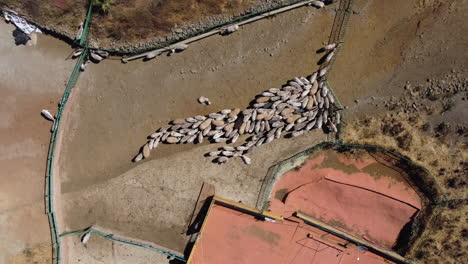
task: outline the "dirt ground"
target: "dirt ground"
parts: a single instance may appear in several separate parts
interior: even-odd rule
[[[65,82],[73,66],[73,62],[64,60],[70,51],[67,45],[49,36],[39,35],[35,46],[15,46],[12,34],[14,27],[0,20],[0,93],[0,162],[0,263],[47,263],[51,261],[50,231],[44,205],[44,186],[46,161],[50,137],[51,122],[44,119],[40,114],[42,109],[50,109],[53,114],[57,108],[57,104],[63,92]]]
[[[202,234],[197,241],[190,257],[190,264],[202,264],[223,263],[227,264],[250,263],[259,263],[282,264],[286,263],[305,264],[348,264],[355,263],[358,257],[361,264],[389,264],[394,263],[368,251],[364,253],[358,251],[354,245],[341,238],[305,223],[300,219],[293,216],[284,216],[287,221],[259,221],[256,217],[234,209],[217,204],[213,204],[205,222]]]
[[[169,261],[166,256],[162,255],[150,250],[115,242],[96,236],[92,236],[87,244],[83,245],[80,241],[80,236],[70,236],[62,238],[62,241],[73,249],[68,251],[68,258],[70,263],[105,263],[122,264],[133,263],[137,264],[158,263],[168,263]]]
[[[219,109],[244,106],[257,93],[268,88],[278,86],[292,76],[309,73],[319,57],[314,53],[327,39],[333,17],[333,12],[322,10],[299,9],[249,26],[233,35],[225,37],[216,36],[191,45],[187,51],[170,57],[162,57],[146,63],[140,61],[125,65],[110,60],[90,67],[77,84],[77,103],[70,114],[71,123],[64,141],[60,173],[63,180],[64,206],[67,228],[78,229],[96,223],[134,237],[150,240],[167,247],[182,250],[186,241],[184,228],[203,180],[216,186],[217,195],[254,205],[261,181],[268,167],[276,162],[318,142],[317,134],[291,141],[287,140],[275,142],[256,151],[252,156],[254,163],[249,168],[237,160],[219,168],[201,155],[215,148],[207,145],[162,146],[149,160],[136,167],[130,161],[149,133],[172,119],[208,113]],[[357,1],[343,49],[329,78],[340,100],[348,106],[350,121],[384,111],[384,98],[403,93],[406,81],[422,80],[437,74],[442,74],[463,63],[459,53],[463,40],[447,42],[450,35],[440,23],[459,24],[464,15],[460,10],[463,1],[440,5],[436,2],[415,2],[399,1],[391,4],[378,1]],[[214,103],[209,108],[198,105],[194,99],[201,95],[208,96]],[[440,53],[440,46],[446,47],[446,53]]]
[[[466,199],[468,171],[466,161],[468,157],[466,133],[468,109],[466,102],[468,87],[468,75],[466,69],[468,37],[460,32],[467,32],[468,28],[465,22],[468,18],[466,7],[467,1],[425,1],[397,10],[403,12],[417,12],[399,19],[400,23],[393,27],[387,27],[386,36],[362,52],[361,46],[369,42],[352,46],[348,38],[340,56],[334,74],[345,67],[344,60],[351,60],[357,52],[367,60],[354,59],[356,72],[340,80],[332,78],[330,82],[335,86],[339,97],[349,107],[347,112],[348,120],[344,135],[344,141],[348,143],[374,144],[386,146],[408,156],[413,160],[429,169],[430,173],[434,175],[445,192],[447,199]],[[446,206],[429,226],[427,236],[420,245],[420,249],[412,252],[409,256],[423,263],[461,263],[467,261],[468,254],[463,243],[466,239],[466,201],[456,206]],[[377,35],[362,31],[361,38],[369,38]],[[347,37],[360,34],[351,28]],[[340,90],[341,87],[349,92],[348,96]],[[367,10],[370,17],[371,5]]]
[[[422,199],[402,174],[399,169],[390,162],[384,163],[371,155],[376,154],[354,148],[352,152],[346,152],[329,149],[321,149],[309,155],[303,154],[296,156],[284,163],[280,164],[271,177],[278,178],[274,183],[267,206],[269,211],[275,214],[287,217],[299,211],[341,230],[389,248],[394,248],[401,230],[422,208]]]
[[[252,165],[246,167],[239,158],[221,167],[202,155],[216,149],[222,145],[164,145],[155,150],[150,159],[138,164],[130,162],[150,133],[169,121],[177,118],[205,114],[227,108],[244,107],[259,93],[272,87],[278,87],[294,76],[309,74],[317,69],[313,62],[320,58],[315,52],[326,41],[333,17],[333,12],[304,8],[250,25],[241,31],[229,36],[216,36],[193,44],[184,52],[168,57],[161,57],[148,62],[137,61],[127,64],[109,60],[97,65],[90,65],[86,72],[82,74],[75,90],[75,105],[71,107],[69,127],[65,125],[59,172],[62,184],[65,221],[67,230],[81,229],[95,223],[132,237],[149,240],[175,250],[183,251],[188,238],[183,234],[203,181],[214,185],[218,195],[254,206],[264,177],[269,166],[328,138],[321,132],[314,132],[293,140],[282,139],[261,147],[251,154]],[[198,104],[196,100],[201,95],[207,96],[214,103],[208,107]]]
[[[65,230],[80,229],[96,223],[129,236],[149,240],[182,251],[187,239],[183,233],[203,180],[216,186],[217,195],[253,206],[268,167],[325,139],[323,133],[313,133],[291,140],[282,139],[261,147],[252,154],[253,164],[249,167],[234,159],[224,166],[213,165],[203,154],[214,149],[217,145],[202,145],[162,146],[147,160],[137,166],[130,161],[149,133],[172,119],[208,113],[226,108],[243,107],[260,91],[283,84],[288,78],[313,72],[319,57],[314,51],[327,41],[334,13],[331,9],[319,10],[303,8],[246,26],[231,36],[215,36],[193,44],[182,53],[145,62],[137,61],[126,65],[110,60],[89,67],[81,76],[74,94],[75,98],[64,133],[59,172],[62,183]],[[433,174],[437,175],[450,198],[466,198],[466,125],[466,65],[468,48],[466,0],[448,1],[371,1],[357,0],[343,48],[328,79],[340,100],[347,108],[348,125],[345,131],[345,141],[389,146],[428,166]],[[10,29],[0,22],[0,48],[2,52],[0,86],[3,93],[0,115],[0,139],[3,146],[0,159],[2,174],[0,185],[0,225],[1,233],[0,256],[15,257],[15,262],[31,262],[29,256],[48,255],[50,239],[47,219],[43,213],[43,183],[50,124],[38,115],[42,108],[55,109],[74,63],[64,60],[71,50],[59,41],[40,37],[36,47],[13,47]],[[423,263],[454,263],[466,257],[465,247],[442,248],[445,237],[442,229],[426,241],[441,246],[431,251],[414,253],[414,257]],[[90,257],[88,263],[107,263],[113,253],[106,241],[87,248],[68,237],[64,241],[70,248],[68,263],[79,263],[73,256],[98,254],[100,258]],[[453,231],[453,242],[466,237],[466,205],[446,209],[442,215],[447,217],[443,227]],[[214,104],[209,107],[201,106],[194,100],[201,95],[209,97]],[[420,89],[429,91],[432,86],[436,94],[428,97],[418,95]],[[158,254],[148,256],[154,262],[165,263]],[[444,91],[452,82],[458,93]],[[130,262],[138,261],[129,253],[123,253]],[[430,226],[435,229],[439,222],[435,222]],[[459,168],[448,169],[452,163]]]

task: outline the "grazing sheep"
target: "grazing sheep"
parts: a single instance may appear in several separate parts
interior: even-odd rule
[[[315,72],[309,77],[309,81],[311,85],[312,84],[316,81],[317,74],[319,73]]]
[[[327,73],[328,67],[326,67],[322,68],[319,72],[319,77],[322,77]]]
[[[88,62],[86,59],[80,66],[80,70],[83,71],[85,70]]]
[[[143,155],[144,154],[140,153],[133,159],[133,162],[138,162],[142,160],[143,159]]]
[[[92,59],[93,59],[97,62],[99,62],[103,60],[103,58],[99,55],[95,53],[91,52],[90,51],[90,55]]]
[[[251,159],[248,157],[244,155],[243,155],[241,156],[240,156],[245,164],[249,165],[250,163],[251,165]]]
[[[79,26],[79,28],[75,36],[75,40],[80,40],[82,36],[83,30],[83,22],[81,22]]]
[[[222,163],[226,163],[228,160],[228,158],[224,156],[220,157],[217,158],[217,163],[222,164]]]
[[[212,151],[214,152],[210,152],[209,151],[208,156],[216,156],[222,153],[220,152],[222,151]]]
[[[198,98],[198,101],[200,104],[211,105],[211,102],[207,97],[201,96]]]
[[[143,155],[143,156],[145,159],[149,157],[150,155],[150,148],[149,144],[145,144],[142,151]]]
[[[110,54],[106,51],[98,50],[94,51],[99,55],[104,58],[107,58],[109,55]]]
[[[222,34],[224,35],[233,33],[239,30],[239,26],[237,25],[232,25],[225,28],[225,29],[221,31],[221,35]]]
[[[174,137],[170,136],[172,137],[167,137],[166,142],[170,144],[178,143],[180,140],[180,138],[176,137]]]
[[[41,113],[44,117],[50,121],[55,121],[55,117],[47,110],[42,110]]]
[[[323,47],[324,50],[332,50],[336,48],[336,43],[332,43],[330,44],[329,44]]]
[[[160,55],[161,53],[162,52],[154,51],[149,53],[148,53],[145,58],[147,60],[153,59],[154,58]]]
[[[304,130],[299,130],[301,131],[295,131],[291,133],[292,137],[297,137],[303,134],[304,132]]]
[[[81,55],[83,51],[83,50],[82,48],[79,48],[75,49],[75,50],[72,56],[74,58],[75,58]]]
[[[323,125],[330,129],[324,131],[336,132],[340,118],[334,98],[322,78],[326,74],[327,66],[306,78],[302,77],[295,77],[281,88],[272,88],[259,94],[247,109],[243,110],[239,108],[222,110],[204,116],[200,115],[171,121],[171,125],[162,127],[148,137],[149,141],[143,146],[140,153],[134,158],[135,162],[150,156],[149,151],[157,146],[160,141],[171,144],[182,143],[202,143],[205,137],[216,143],[225,142],[231,144],[236,142],[242,134],[255,134],[251,137],[248,137],[246,143],[237,147],[225,146],[221,151],[209,152],[207,156],[218,156],[214,161],[221,164],[234,157],[241,157],[247,165],[251,160],[244,156],[263,144],[269,143],[281,137],[282,132],[289,131],[289,136],[296,137],[301,135],[308,131],[316,128],[320,129]],[[198,100],[201,104],[209,105],[211,102],[205,97],[201,96]]]
[[[81,239],[81,243],[85,244],[89,241],[91,233],[90,232],[86,232],[82,237]]]
[[[173,53],[182,51],[188,48],[188,45],[183,43],[179,43],[175,44],[169,47],[170,48],[170,52],[169,55],[171,55]]]
[[[322,8],[326,5],[321,1],[314,1],[312,2],[307,5],[312,6],[313,6],[317,8],[318,9]]]
[[[324,62],[327,63],[329,63],[334,55],[334,51],[332,51],[326,55],[325,60]]]

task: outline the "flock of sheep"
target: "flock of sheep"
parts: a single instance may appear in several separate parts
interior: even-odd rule
[[[202,143],[205,138],[215,143],[223,142],[235,143],[242,134],[255,134],[238,147],[225,146],[218,151],[208,153],[209,156],[216,156],[214,162],[225,163],[231,158],[240,157],[246,164],[250,164],[250,158],[245,155],[252,152],[255,148],[279,138],[284,132],[289,137],[296,137],[301,135],[306,131],[325,128],[332,132],[337,132],[337,126],[340,122],[340,113],[333,96],[328,90],[325,84],[325,77],[328,67],[324,67],[307,78],[301,77],[296,77],[281,88],[271,88],[255,98],[255,102],[242,111],[238,108],[234,109],[227,109],[204,116],[198,116],[174,120],[169,125],[162,127],[149,136],[148,141],[132,161],[137,162],[150,156],[150,151],[156,148],[161,142],[170,144],[191,143]],[[83,72],[89,61],[97,63],[110,56],[106,51],[91,50],[87,55],[80,68]],[[329,44],[322,49],[328,52],[322,60],[327,66],[334,55],[336,44]],[[167,48],[169,54],[185,50],[188,46],[182,43],[177,43]],[[325,4],[329,4],[334,1],[317,1],[308,4],[317,8],[322,8]],[[240,30],[238,24],[226,28],[222,33],[227,34]],[[160,50],[146,54],[145,60],[152,59],[161,54]],[[207,97],[199,97],[199,102],[207,105],[212,104]],[[81,23],[75,39],[78,40],[82,37],[83,25]],[[83,49],[78,48],[73,52],[73,58],[82,55]],[[51,116],[50,120],[55,119]]]
[[[149,157],[151,150],[157,148],[160,143],[174,144],[191,143],[202,143],[206,137],[211,143],[235,143],[243,134],[253,134],[245,143],[237,147],[225,146],[218,151],[210,152],[208,156],[217,157],[213,160],[218,163],[226,163],[230,158],[240,157],[246,164],[250,164],[250,158],[245,155],[261,145],[269,143],[285,134],[289,137],[297,137],[308,131],[315,129],[324,129],[330,132],[337,132],[337,126],[340,122],[340,110],[335,103],[334,97],[325,84],[325,77],[328,67],[324,67],[306,78],[302,77],[296,77],[281,88],[272,88],[257,96],[253,103],[244,110],[237,109],[226,109],[216,113],[212,113],[205,116],[200,115],[183,119],[172,120],[170,124],[160,128],[148,137],[148,141],[132,161],[137,162]],[[329,44],[322,49],[328,52],[323,59],[324,63],[329,63],[333,57],[336,44]],[[200,97],[198,102],[209,104],[209,99],[205,97]]]

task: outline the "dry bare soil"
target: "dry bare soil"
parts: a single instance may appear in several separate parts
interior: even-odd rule
[[[95,223],[141,239],[147,239],[181,251],[187,239],[183,233],[202,182],[212,183],[221,196],[254,206],[259,188],[269,166],[326,138],[323,134],[317,132],[292,140],[275,141],[253,152],[253,166],[247,167],[238,160],[223,166],[215,165],[201,155],[218,146],[206,145],[162,146],[146,161],[137,166],[129,162],[148,134],[171,119],[207,113],[225,108],[244,107],[259,91],[280,85],[291,77],[312,72],[319,57],[314,51],[326,42],[334,14],[332,9],[319,10],[303,8],[246,26],[231,36],[217,36],[195,43],[185,52],[145,63],[140,61],[125,65],[109,60],[97,65],[91,65],[81,77],[75,90],[67,124],[63,126],[64,139],[62,147],[59,174],[62,181],[63,220],[60,231],[83,228]],[[444,189],[448,199],[466,198],[466,167],[467,73],[468,13],[466,0],[446,1],[429,0],[423,1],[371,1],[357,0],[343,47],[329,78],[338,97],[347,108],[347,125],[344,132],[344,141],[383,145],[401,152],[429,169]],[[418,249],[409,255],[423,263],[467,263],[467,204],[463,202],[449,204],[431,221],[430,230]],[[161,260],[136,250],[125,254],[127,248],[96,239],[92,247],[83,247],[74,236],[63,240],[69,251],[68,263],[132,262],[143,263]],[[71,29],[81,21],[86,11],[84,1],[53,1],[78,6],[67,11],[42,9],[35,6],[47,2],[1,1],[24,12],[37,12],[37,18],[55,28],[74,35]],[[18,232],[8,232],[7,237],[23,244],[9,252],[21,252],[29,238]],[[60,87],[66,78],[43,78],[40,84],[33,87]],[[195,99],[201,95],[209,96],[214,103],[209,108],[196,104]],[[47,225],[35,228],[44,233],[37,244],[47,243]],[[1,137],[7,143],[17,130],[10,127]],[[20,223],[29,219],[29,215],[20,215],[20,220],[3,219],[1,223]],[[40,191],[29,185],[36,193],[25,204],[40,200]],[[53,43],[41,52],[52,53],[62,44]],[[70,72],[69,68],[57,68],[53,72],[66,77]],[[37,157],[44,160],[45,148],[38,147]],[[12,72],[7,75],[12,86],[18,73]],[[37,176],[43,169],[39,163],[33,166]],[[29,179],[18,180],[18,186],[30,183]],[[22,94],[15,88],[11,93],[19,98]],[[42,60],[47,65],[53,65],[57,61]],[[22,125],[19,118],[10,124]],[[35,250],[24,251],[27,258]],[[47,145],[45,133],[41,142]],[[42,76],[57,76],[50,72]],[[11,170],[19,171],[20,164]],[[13,202],[13,194],[6,198]],[[21,187],[17,192],[27,193]],[[53,14],[48,21],[46,14]]]
[[[44,206],[45,171],[50,135],[51,122],[41,117],[40,113],[42,109],[49,109],[53,114],[62,95],[64,85],[74,65],[73,61],[65,61],[66,57],[70,51],[68,45],[49,36],[39,36],[35,46],[15,46],[14,40],[12,36],[13,26],[0,21],[0,164],[0,263],[50,263],[52,259],[49,225]]]
[[[112,229],[127,236],[145,239],[179,251],[184,251],[188,238],[184,233],[203,181],[215,185],[217,195],[255,206],[257,195],[269,166],[328,138],[319,130],[297,139],[281,139],[261,147],[251,154],[252,163],[249,167],[237,158],[222,166],[212,163],[204,154],[219,148],[223,144],[211,144],[162,145],[153,152],[150,158],[140,163],[131,162],[148,135],[173,119],[206,114],[228,108],[244,108],[259,93],[272,87],[278,87],[296,75],[304,76],[316,70],[317,66],[312,63],[321,57],[314,52],[328,36],[334,13],[323,10],[306,8],[296,10],[289,14],[252,24],[236,34],[225,36],[215,36],[190,45],[189,50],[169,56],[162,56],[149,62],[136,61],[126,65],[112,59],[90,67],[80,78],[74,93],[74,102],[69,115],[69,124],[65,125],[59,172],[62,178],[64,226],[65,230],[80,229],[95,224]],[[197,98],[202,95],[207,96],[213,102],[209,107],[198,104]]]
[[[415,14],[399,18],[399,23],[387,29],[384,36],[371,47],[367,46],[369,37],[374,34],[367,32],[354,32],[360,28],[356,23],[352,25],[343,51],[334,70],[334,74],[351,72],[344,68],[354,61],[352,75],[345,74],[346,78],[331,79],[339,97],[348,107],[348,121],[344,131],[344,141],[350,143],[373,144],[382,145],[408,156],[416,162],[426,167],[436,178],[449,200],[456,200],[445,205],[430,222],[427,232],[422,241],[408,256],[424,263],[464,263],[468,261],[467,244],[467,204],[466,200],[468,175],[467,128],[468,109],[467,105],[468,75],[466,70],[468,54],[467,49],[468,37],[462,33],[468,31],[466,5],[468,1],[416,1],[405,8],[403,2],[399,9],[393,8],[382,9],[390,12],[398,10],[400,15],[409,12]],[[364,41],[352,43],[351,36],[361,37]],[[369,16],[366,23],[372,24],[374,20]],[[346,91],[351,95],[346,97]]]

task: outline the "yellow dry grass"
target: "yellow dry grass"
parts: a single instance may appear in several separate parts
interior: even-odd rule
[[[422,263],[443,264],[468,263],[468,206],[465,204],[453,204],[445,208],[439,208],[430,221],[427,229],[419,243],[409,254],[410,257],[417,260]]]
[[[463,173],[463,163],[468,160],[467,144],[463,141],[452,141],[445,138],[436,138],[423,131],[426,122],[425,117],[421,116],[399,115],[392,113],[388,113],[383,117],[374,117],[363,120],[356,121],[347,125],[344,131],[344,141],[348,143],[367,144],[380,145],[397,151],[407,156],[419,164],[427,168],[434,176],[449,198],[455,198],[464,197],[467,189],[463,186],[458,186],[450,187],[448,183],[452,177],[464,177],[458,173]]]
[[[148,0],[146,1],[115,1],[110,11],[107,15],[95,15],[92,30],[93,36],[99,36],[100,40],[109,38],[113,40],[124,40],[128,42],[137,41],[139,42],[164,36],[177,28],[183,29],[184,27],[194,23],[205,21],[211,17],[216,16],[231,17],[239,15],[259,0],[187,0],[183,1],[175,0]]]

